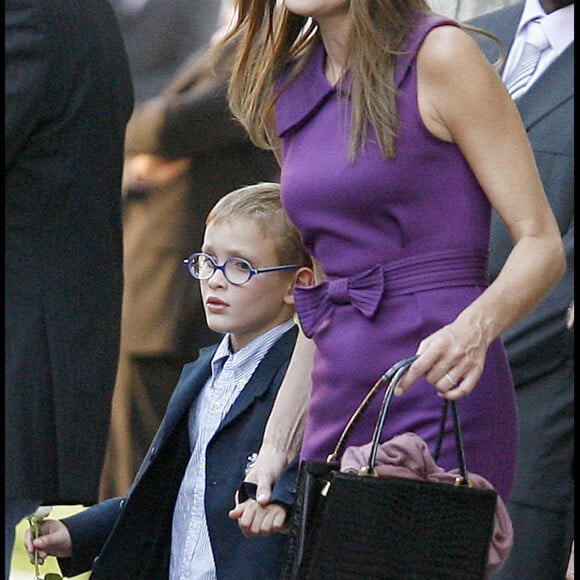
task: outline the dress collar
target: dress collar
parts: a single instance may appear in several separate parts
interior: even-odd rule
[[[321,41],[316,47],[306,62],[302,71],[284,91],[278,100],[276,104],[278,132],[281,137],[293,128],[303,125],[336,91],[335,87],[330,84],[324,73],[326,52]],[[278,89],[283,87],[292,69],[290,65],[277,84]]]
[[[337,93],[340,83],[335,87],[330,84],[324,73],[326,54],[324,46],[321,41],[313,50],[312,54],[308,58],[301,72],[283,92],[276,103],[277,124],[279,137],[284,137],[287,133],[304,125],[323,105],[330,98]],[[416,56],[416,52],[424,38],[423,30],[442,23],[456,24],[449,19],[430,13],[419,15],[416,25],[404,44],[404,53],[398,58],[395,79],[397,86],[401,85]],[[290,65],[283,74],[277,84],[277,89],[283,87],[292,69]],[[343,77],[342,82],[348,83],[350,79],[348,70]]]

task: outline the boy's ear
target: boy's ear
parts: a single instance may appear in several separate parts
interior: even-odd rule
[[[293,290],[295,286],[313,286],[315,283],[315,275],[313,269],[309,267],[304,266],[295,271],[293,281],[289,287],[284,301],[288,304],[294,305],[294,301]]]
[[[313,269],[309,267],[304,266],[295,271],[293,284],[290,290],[290,294],[292,297],[292,303],[294,303],[292,290],[294,286],[313,286],[315,283],[315,277]]]
[[[294,286],[313,286],[315,283],[315,276],[314,271],[312,268],[304,266],[298,269],[295,273],[295,277]]]

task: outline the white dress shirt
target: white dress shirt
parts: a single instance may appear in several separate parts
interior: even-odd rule
[[[549,66],[574,40],[574,4],[559,9],[547,15],[538,0],[526,0],[520,21],[517,28],[513,43],[506,60],[502,75],[503,80],[509,79],[513,69],[519,61],[522,52],[525,39],[525,27],[532,20],[539,18],[545,33],[551,45],[543,51],[536,69],[529,83],[528,88],[542,75]]]

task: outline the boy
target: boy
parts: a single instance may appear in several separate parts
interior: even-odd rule
[[[311,285],[315,281],[310,259],[305,253],[299,236],[281,209],[278,184],[263,183],[237,189],[224,197],[214,206],[207,219],[202,250],[184,261],[193,277],[199,280],[207,324],[212,330],[226,334],[218,345],[201,350],[198,361],[185,365],[163,420],[126,498],[110,499],[62,521],[44,520],[40,537],[33,544],[28,531],[24,543],[31,558],[36,547],[41,559],[55,554],[65,575],[73,576],[92,568],[92,577],[118,580],[155,579],[278,579],[286,551],[286,536],[277,533],[267,538],[244,537],[236,521],[227,517],[235,494],[260,445],[263,431],[293,350],[297,332],[294,322],[293,285]],[[293,503],[291,473],[276,488],[276,501],[287,504]]]

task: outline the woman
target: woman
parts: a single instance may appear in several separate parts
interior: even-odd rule
[[[268,504],[271,484],[299,449],[302,458],[322,460],[332,451],[344,424],[375,380],[396,360],[416,353],[420,355],[407,373],[385,426],[384,440],[404,431],[415,431],[433,447],[443,398],[459,401],[469,469],[491,481],[506,502],[512,484],[517,442],[514,388],[500,335],[532,310],[560,278],[565,267],[560,236],[542,188],[522,123],[504,86],[468,34],[454,22],[434,14],[423,0],[240,0],[236,33],[242,43],[230,85],[231,107],[257,144],[277,149],[280,161],[283,204],[317,263],[317,287],[296,291],[297,307],[303,331],[268,426],[258,459],[247,479],[258,483],[258,502]],[[515,243],[501,275],[487,288],[487,251],[491,207],[504,219]],[[262,534],[283,528],[283,517],[264,517],[252,499],[240,505],[231,513],[246,534]],[[361,445],[370,439],[378,400],[354,431],[347,444]],[[453,438],[449,437],[439,463],[447,469],[456,467]]]

